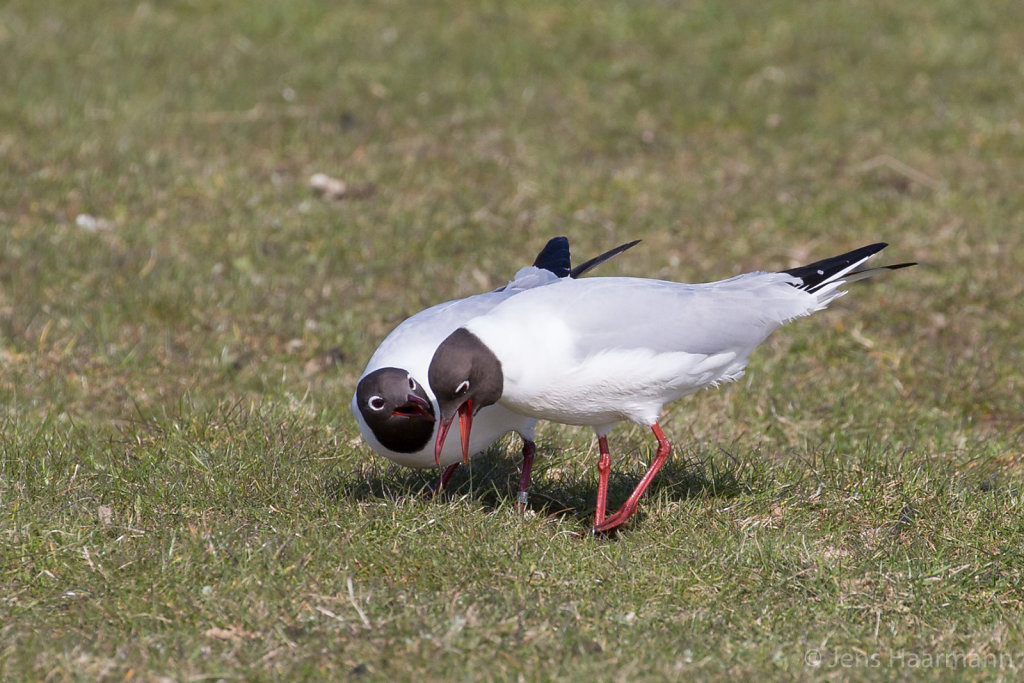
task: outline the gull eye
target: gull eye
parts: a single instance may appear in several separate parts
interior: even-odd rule
[[[469,380],[465,380],[457,386],[455,392],[457,396],[463,394],[469,390],[470,384]]]
[[[379,396],[374,396],[369,399],[368,404],[371,409],[375,411],[379,411],[383,410],[386,404],[385,400]]]
[[[408,379],[410,392],[411,391],[415,391],[418,389],[418,385],[414,379],[410,376]]]

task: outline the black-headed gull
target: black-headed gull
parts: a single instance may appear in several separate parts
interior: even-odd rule
[[[364,439],[375,452],[399,464],[412,468],[447,467],[437,485],[438,490],[445,486],[461,461],[485,449],[504,434],[514,430],[523,438],[523,468],[518,503],[525,505],[535,447],[533,437],[536,420],[510,411],[501,406],[493,406],[480,412],[471,436],[468,431],[462,434],[461,443],[442,450],[433,448],[436,425],[436,401],[425,381],[429,362],[438,344],[461,325],[517,294],[567,278],[576,278],[639,242],[626,243],[572,269],[568,238],[556,237],[549,241],[531,266],[522,268],[508,284],[494,291],[436,305],[406,319],[387,336],[370,359],[359,381],[350,405]]]
[[[751,352],[782,324],[822,309],[842,294],[841,285],[910,263],[861,270],[860,265],[887,245],[881,242],[829,259],[777,273],[752,272],[714,283],[692,284],[634,278],[602,277],[576,281],[563,280],[510,299],[463,325],[440,344],[429,366],[428,381],[438,401],[440,426],[434,445],[439,452],[457,413],[463,436],[475,427],[476,413],[494,404],[528,417],[594,427],[600,444],[599,482],[594,531],[601,532],[616,528],[627,520],[669,454],[670,446],[657,421],[664,404],[701,389],[741,377]],[[659,447],[647,472],[618,512],[606,518],[607,490],[610,462],[607,435],[616,423],[627,420],[651,427]]]

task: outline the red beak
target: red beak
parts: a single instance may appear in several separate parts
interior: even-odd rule
[[[461,443],[463,455],[463,463],[468,464],[470,436],[470,432],[472,424],[472,400],[469,400],[461,406],[458,412],[459,416]]]
[[[470,433],[472,422],[472,400],[468,400],[458,408],[459,423],[464,463],[468,463]],[[438,431],[435,443],[435,463],[440,467],[440,457],[447,435],[454,420],[454,415],[446,421],[440,421]]]

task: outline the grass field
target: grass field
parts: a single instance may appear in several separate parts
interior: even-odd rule
[[[1024,667],[1024,454],[1022,450],[1024,287],[1024,4],[951,2],[515,3],[69,2],[10,0],[0,10],[0,551],[0,680],[430,679],[615,680],[799,678],[1016,678]],[[569,235],[578,261],[632,238],[644,241],[600,272],[704,282],[759,268],[781,269],[882,239],[892,244],[882,260],[922,263],[853,290],[828,311],[784,328],[757,352],[743,381],[669,406],[662,424],[677,448],[628,529],[610,538],[587,536],[596,494],[596,448],[589,430],[542,424],[531,511],[516,514],[517,444],[503,440],[456,477],[450,498],[432,503],[417,495],[435,474],[391,467],[362,444],[347,404],[366,359],[394,324],[430,304],[499,286],[557,234]],[[613,432],[612,508],[628,495],[654,451],[648,429],[625,425]],[[314,195],[309,182],[315,172],[343,179],[351,192],[340,200]]]

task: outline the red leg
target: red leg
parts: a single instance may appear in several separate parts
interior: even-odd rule
[[[621,525],[635,512],[639,500],[648,488],[656,474],[667,460],[671,446],[657,423],[652,425],[652,430],[659,444],[657,453],[649,468],[625,503],[614,515],[595,525],[594,531],[599,533],[614,529]]]
[[[434,497],[444,489],[447,485],[457,469],[460,463],[456,462],[445,469],[437,483],[432,486],[427,493],[427,497]]]
[[[598,438],[599,444],[600,456],[598,465],[599,477],[599,481],[596,508],[595,513],[595,526],[600,526],[603,522],[605,517],[607,505],[607,490],[609,481],[610,467],[610,454],[606,436],[602,436]]]
[[[517,498],[516,507],[521,511],[525,510],[528,502],[528,493],[531,481],[532,466],[536,448],[534,442],[525,438],[523,441],[523,460],[522,471]]]

